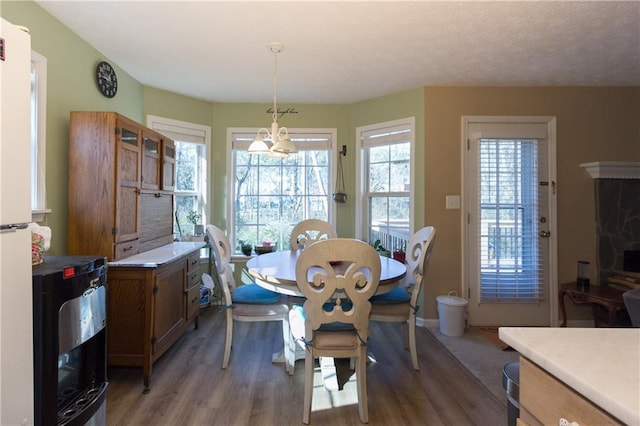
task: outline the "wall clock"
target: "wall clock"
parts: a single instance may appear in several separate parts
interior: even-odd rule
[[[105,97],[112,98],[116,95],[118,87],[117,78],[114,70],[110,64],[106,62],[102,61],[97,65],[96,70],[96,80],[98,87],[100,91]]]

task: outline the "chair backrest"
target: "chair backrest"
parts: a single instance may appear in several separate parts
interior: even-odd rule
[[[333,238],[317,242],[305,248],[298,258],[296,264],[296,280],[299,288],[306,298],[304,309],[306,315],[305,334],[308,339],[324,324],[340,323],[352,325],[356,330],[360,339],[365,343],[369,335],[369,317],[371,309],[369,298],[375,294],[379,284],[381,269],[380,257],[373,247],[362,241],[344,238]]]
[[[436,233],[436,229],[432,226],[428,226],[422,228],[414,233],[408,242],[406,254],[406,262],[408,274],[407,283],[409,287],[413,286],[412,294],[416,299],[424,280],[424,275],[429,262],[435,239]]]
[[[290,238],[290,249],[293,250],[303,249],[313,243],[325,239],[336,238],[337,234],[332,225],[325,221],[318,219],[308,219],[300,222],[293,228]]]
[[[216,226],[209,223],[206,227],[206,231],[211,249],[213,254],[215,271],[218,280],[222,286],[223,278],[231,291],[234,289],[236,284],[231,266],[231,258],[232,252],[229,240],[225,232]]]

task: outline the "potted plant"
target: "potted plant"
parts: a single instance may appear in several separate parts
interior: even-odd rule
[[[404,263],[406,259],[405,247],[402,243],[397,249],[393,251],[392,256],[394,260]]]
[[[201,217],[201,215],[196,211],[192,211],[188,213],[187,218],[188,221],[193,224],[194,228],[194,235],[202,235],[204,232],[204,227],[203,225],[198,223]]]
[[[374,243],[373,247],[378,251],[381,256],[387,257],[391,257],[391,251],[387,250],[381,243],[381,242],[378,238]]]
[[[246,242],[242,240],[239,240],[240,249],[242,253],[246,256],[250,256],[252,252],[253,247],[251,243]]]

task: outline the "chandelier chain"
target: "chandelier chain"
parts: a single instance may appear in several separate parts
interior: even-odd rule
[[[277,60],[278,50],[273,52],[274,57],[273,78],[273,107],[272,118],[274,122],[277,122],[278,117],[277,106]]]

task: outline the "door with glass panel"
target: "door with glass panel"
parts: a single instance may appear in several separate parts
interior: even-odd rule
[[[550,324],[551,305],[555,303],[551,286],[552,267],[554,263],[550,257],[555,245],[555,181],[553,168],[555,121],[547,117],[517,117],[513,118],[465,117],[463,124],[465,136],[464,172],[465,176],[464,207],[465,254],[464,283],[469,300],[468,321],[470,325],[541,326]]]

